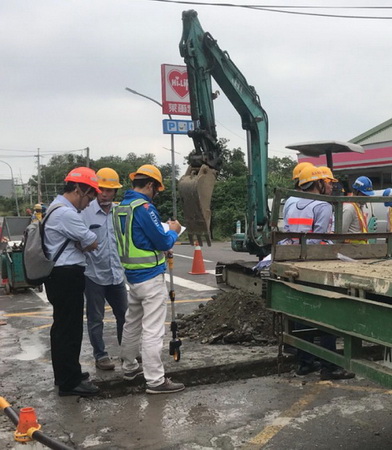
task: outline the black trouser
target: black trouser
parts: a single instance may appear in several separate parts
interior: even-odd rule
[[[59,387],[59,389],[65,391],[70,390],[77,386],[81,381],[81,366],[79,362],[83,332],[84,287],[85,283],[84,272],[84,267],[76,265],[72,266],[67,266],[55,267],[45,284],[48,301],[53,305],[53,324],[50,331],[52,364],[54,373],[55,382]]]

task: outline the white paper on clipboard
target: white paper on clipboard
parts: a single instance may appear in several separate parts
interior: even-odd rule
[[[165,223],[161,223],[165,232],[168,232],[170,230],[169,225],[170,224]],[[181,235],[186,229],[186,227],[182,226],[181,225],[181,229],[178,235],[181,236]]]

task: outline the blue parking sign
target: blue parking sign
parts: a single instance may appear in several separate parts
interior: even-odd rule
[[[163,133],[166,134],[187,134],[188,132],[189,131],[194,129],[194,126],[193,121],[189,120],[174,120],[164,119],[163,122]]]

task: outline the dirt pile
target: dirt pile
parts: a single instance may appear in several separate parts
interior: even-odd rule
[[[191,314],[180,318],[177,322],[179,327],[180,335],[201,341],[201,343],[216,344],[270,345],[276,343],[276,339],[273,335],[273,314],[266,309],[264,300],[258,296],[241,291],[233,291],[228,293],[224,292],[219,294],[206,304],[200,304],[198,309]]]

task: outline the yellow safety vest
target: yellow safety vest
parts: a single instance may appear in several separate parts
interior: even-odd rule
[[[120,205],[115,207],[113,213],[114,228],[116,237],[118,251],[121,263],[125,269],[134,270],[152,268],[165,263],[165,256],[163,252],[159,251],[144,250],[135,246],[132,236],[132,226],[134,209],[148,202],[143,199],[136,199],[128,205]],[[121,221],[121,217],[125,218],[124,232],[122,232]]]
[[[353,204],[354,208],[358,219],[362,234],[363,233],[368,233],[368,228],[367,224],[366,219],[362,210],[358,204],[354,203]],[[366,244],[369,242],[366,240],[359,240],[349,239],[345,241],[346,243],[357,244]]]

